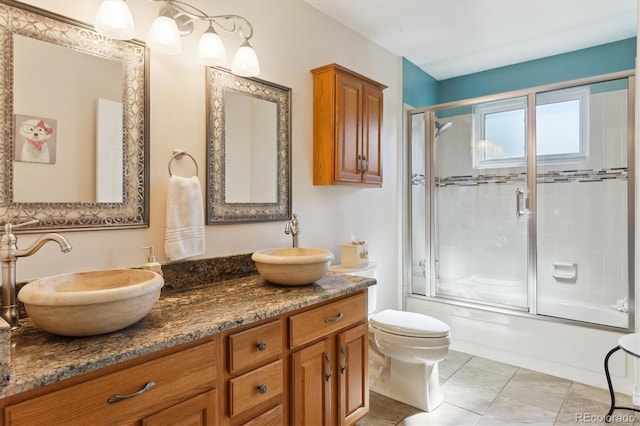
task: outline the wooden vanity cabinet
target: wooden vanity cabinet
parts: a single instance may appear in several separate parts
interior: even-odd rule
[[[0,400],[4,425],[81,425],[106,424],[154,426],[161,425],[228,425],[269,426],[284,425],[309,426],[354,424],[368,412],[368,357],[367,294],[366,290],[311,306],[183,345],[124,362]],[[116,402],[108,402],[115,395],[131,395]],[[139,391],[151,382],[155,383],[146,392]]]
[[[206,339],[201,344],[175,348],[116,365],[18,395],[10,400],[4,408],[4,425],[60,425],[79,424],[158,425],[217,425],[217,387],[216,340]],[[118,394],[131,396],[110,403]],[[146,392],[139,391],[152,382]]]
[[[224,409],[223,423],[231,425],[285,425],[287,420],[286,411],[288,405],[286,399],[286,373],[287,363],[285,347],[285,326],[282,316],[262,323],[223,334],[223,349],[220,358],[224,367],[222,374],[222,387],[224,391],[221,400],[221,405]]]
[[[368,412],[369,403],[368,392],[368,348],[367,295],[363,292],[290,317],[290,339],[293,352],[291,364],[292,424],[299,425],[352,425]]]
[[[299,426],[350,425],[361,419],[368,411],[368,355],[367,292],[362,291],[339,299],[312,306],[227,333],[222,338],[224,349],[220,355],[223,364],[220,404],[224,408],[223,425],[294,425]]]
[[[314,166],[313,181],[314,185],[324,185],[341,184],[380,187],[382,183],[382,162],[381,137],[383,106],[383,91],[387,86],[335,64],[331,64],[312,70],[314,81],[314,127],[313,136]]]

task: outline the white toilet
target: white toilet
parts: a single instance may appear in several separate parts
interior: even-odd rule
[[[448,325],[437,319],[421,314],[387,309],[375,314],[377,295],[377,286],[369,287],[369,379],[370,389],[380,394],[426,411],[431,411],[438,407],[444,399],[440,387],[438,368],[438,362],[447,357],[450,340],[450,329]],[[339,265],[331,267],[331,271],[376,278],[376,265],[371,263],[366,268],[344,268]]]

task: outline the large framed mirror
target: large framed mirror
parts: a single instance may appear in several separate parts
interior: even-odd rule
[[[239,77],[224,69],[212,67],[207,69],[207,224],[287,220],[291,218],[290,122],[291,108],[291,89],[258,79]]]
[[[40,222],[22,231],[102,229],[148,226],[148,54],[142,42],[113,40],[100,35],[87,25],[51,12],[10,0],[0,0],[0,79],[2,83],[0,89],[0,222],[19,223],[35,219]]]

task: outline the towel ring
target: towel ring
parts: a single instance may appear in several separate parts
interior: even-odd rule
[[[168,164],[168,171],[170,176],[173,176],[171,169],[172,162],[176,159],[182,159],[185,155],[189,157],[193,162],[195,166],[196,170],[195,176],[198,176],[199,172],[198,164],[194,157],[188,153],[187,152],[186,150],[180,149],[175,149],[171,158]]]

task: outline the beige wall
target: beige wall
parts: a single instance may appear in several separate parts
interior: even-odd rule
[[[254,26],[255,36],[251,41],[260,59],[262,79],[292,88],[292,165],[293,211],[297,213],[301,223],[300,245],[332,249],[339,263],[341,244],[349,241],[352,235],[369,243],[370,258],[378,262],[379,307],[400,307],[401,189],[401,59],[362,37],[299,0],[225,0],[221,1],[189,0],[192,4],[211,14],[232,13],[246,16]],[[65,233],[75,248],[70,254],[61,254],[55,245],[48,245],[33,257],[19,260],[17,268],[19,280],[60,273],[101,268],[138,266],[145,262],[142,246],[153,244],[161,262],[166,262],[164,252],[165,200],[168,180],[167,165],[174,148],[184,148],[198,160],[204,192],[205,168],[205,71],[193,61],[198,36],[183,37],[183,53],[177,57],[151,53],[150,183],[151,187],[150,214],[151,226],[146,229]],[[335,62],[389,86],[384,93],[384,184],[382,189],[359,189],[348,187],[320,187],[312,185],[312,77],[309,69]],[[290,245],[291,239],[283,233],[284,222],[206,226],[206,258],[250,252],[267,247]],[[100,0],[30,0],[29,3],[87,22],[93,21]],[[127,0],[136,21],[137,38],[144,40],[148,29],[161,5],[147,0]],[[37,235],[20,235],[18,243],[24,249]]]

